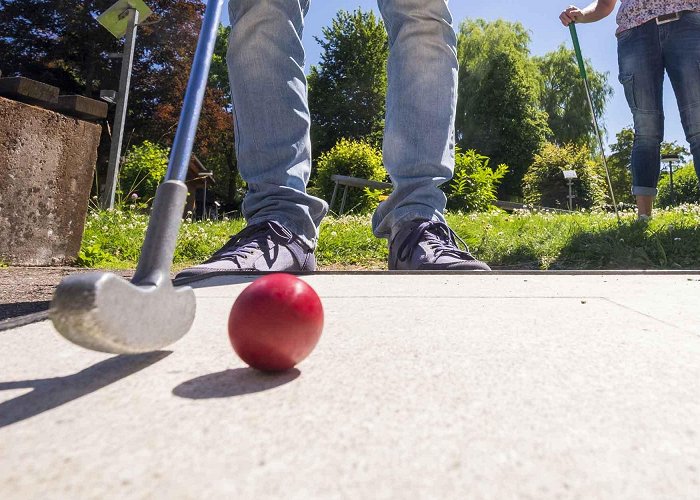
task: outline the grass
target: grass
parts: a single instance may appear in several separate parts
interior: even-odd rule
[[[508,214],[501,212],[474,214],[448,214],[447,218],[450,225],[468,244],[473,253],[496,268],[513,269],[700,269],[700,207],[694,204],[655,212],[655,217],[647,223],[636,222],[634,213],[625,213],[619,226],[614,215],[601,212],[581,212],[570,214],[533,213],[527,212]],[[133,268],[137,261],[148,219],[143,213],[129,209],[90,213],[88,218],[78,264],[83,266],[118,269]],[[317,258],[320,266],[327,268],[347,268],[386,269],[387,252],[386,241],[375,238],[371,233],[369,216],[344,216],[339,218],[326,218],[321,227]],[[177,268],[206,259],[245,225],[241,219],[224,221],[184,222],[174,259]]]
[[[484,214],[448,217],[450,224],[463,237],[475,254],[495,267],[520,269],[700,269],[700,206],[684,206],[673,209],[656,211],[654,218],[647,223],[637,222],[634,213],[622,213],[622,222],[619,226],[614,214],[577,212],[573,214],[523,213],[514,215]]]

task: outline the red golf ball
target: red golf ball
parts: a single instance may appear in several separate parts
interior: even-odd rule
[[[290,369],[307,357],[318,343],[323,327],[323,309],[320,299],[311,286],[294,276],[287,274],[271,274],[258,279],[244,289],[235,301],[230,312],[228,324],[229,337],[234,350],[242,360],[252,367],[264,371],[282,371]]]

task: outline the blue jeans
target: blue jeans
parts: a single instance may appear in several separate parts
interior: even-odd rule
[[[249,189],[243,203],[243,213],[249,224],[275,219],[297,234],[312,247],[316,245],[319,224],[328,211],[327,203],[306,193],[311,169],[310,119],[304,70],[305,54],[301,41],[304,21],[311,0],[229,0],[229,10],[232,29],[227,57],[233,102],[238,168]],[[372,223],[376,237],[390,238],[402,223],[417,218],[444,221],[445,196],[438,186],[451,178],[454,168],[454,129],[458,68],[455,34],[447,0],[377,0],[389,35],[388,90],[383,153],[385,166],[394,184],[394,192],[377,209]]]
[[[627,101],[633,114],[635,134],[631,165],[633,183],[632,195],[656,195],[660,168],[660,147],[664,133],[663,90],[664,70],[668,73],[677,99],[683,126],[694,160],[696,172],[700,178],[700,13],[686,13],[677,21],[660,25],[653,21],[618,34],[619,79],[624,88]]]

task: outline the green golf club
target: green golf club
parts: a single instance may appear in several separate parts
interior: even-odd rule
[[[583,57],[581,51],[575,23],[571,22],[569,26],[570,31],[579,68],[581,76],[583,80],[591,113],[595,133],[598,140],[601,154],[602,157],[611,198],[618,222],[620,222],[620,216],[614,194],[606,156],[603,138],[598,123],[593,103],[590,87]]]

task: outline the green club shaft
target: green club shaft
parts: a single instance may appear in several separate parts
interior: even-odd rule
[[[614,193],[607,161],[603,139],[596,115],[586,69],[581,50],[575,23],[570,23],[569,27],[579,69],[585,88],[588,102],[592,117],[594,129],[598,142],[606,174],[607,181],[611,198],[616,215],[619,223],[620,218]]]
[[[582,78],[586,81],[588,80],[587,73],[581,51],[579,40],[575,23],[570,23],[569,27],[573,43],[577,61]]]

